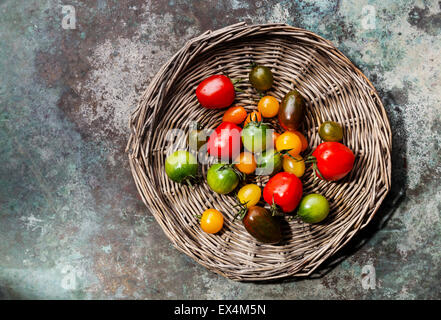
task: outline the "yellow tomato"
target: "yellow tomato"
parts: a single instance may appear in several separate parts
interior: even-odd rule
[[[200,222],[201,227],[204,232],[213,234],[218,232],[222,229],[223,225],[223,220],[224,220],[223,216],[221,212],[215,209],[206,209],[208,210],[204,211],[201,217]]]
[[[275,97],[271,96],[265,96],[260,99],[260,100],[258,104],[258,109],[262,116],[266,118],[271,118],[277,115],[279,110],[279,103]]]
[[[302,149],[302,144],[301,140],[294,132],[286,131],[277,138],[276,143],[276,147],[277,151],[290,150],[288,153],[293,156],[297,156],[301,151]],[[284,156],[287,157],[287,155]]]
[[[250,174],[254,172],[257,166],[256,161],[252,153],[248,152],[242,152],[235,160],[235,165],[238,170],[246,174]]]
[[[244,204],[247,208],[249,208],[256,205],[259,201],[261,197],[261,191],[260,187],[255,184],[247,184],[240,189],[237,196],[240,202],[240,203]]]
[[[294,157],[295,159],[292,158],[288,156],[283,159],[283,168],[285,172],[288,172],[293,174],[300,178],[304,174],[305,170],[305,163],[303,159],[300,155],[298,155]]]

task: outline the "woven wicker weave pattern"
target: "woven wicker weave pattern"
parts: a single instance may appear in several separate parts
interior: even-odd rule
[[[209,269],[234,280],[253,281],[310,275],[328,258],[341,248],[362,228],[371,220],[390,188],[391,170],[391,132],[386,113],[375,90],[367,78],[340,52],[328,41],[308,31],[281,24],[273,24],[249,26],[241,23],[212,32],[208,31],[190,41],[161,68],[144,93],[130,120],[131,134],[127,148],[131,168],[136,185],[143,200],[165,233],[177,248]],[[221,121],[224,110],[207,110],[200,106],[195,95],[195,87],[207,76],[223,73],[232,78],[247,79],[252,61],[270,67],[274,75],[274,84],[269,93],[281,100],[288,91],[295,88],[304,96],[307,105],[306,116],[302,130],[309,142],[308,152],[312,151],[321,141],[318,135],[318,126],[324,121],[333,120],[343,125],[345,133],[343,143],[353,150],[356,157],[354,168],[348,176],[339,182],[327,182],[317,179],[309,168],[302,179],[305,193],[320,192],[331,202],[331,213],[323,223],[312,225],[295,220],[283,222],[284,241],[277,245],[258,244],[247,232],[240,221],[233,222],[234,196],[214,194],[204,181],[193,188],[171,182],[164,172],[165,157],[172,151],[186,148],[185,136],[178,137],[171,149],[167,134],[172,129],[189,129],[189,123],[197,121],[204,128],[215,128]],[[221,210],[225,218],[224,230],[215,235],[207,234],[200,229],[196,215],[211,207]],[[250,110],[257,108],[258,94],[246,80],[239,85],[245,92],[237,93],[236,102]],[[247,179],[263,186],[269,178]],[[281,132],[276,121],[272,121],[273,126]],[[208,166],[202,164],[204,177]]]

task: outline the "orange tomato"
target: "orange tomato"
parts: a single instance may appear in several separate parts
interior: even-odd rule
[[[271,96],[265,96],[260,99],[260,100],[258,104],[258,109],[262,116],[266,118],[271,118],[277,115],[279,110],[279,103],[275,97]]]
[[[224,113],[222,121],[225,122],[231,122],[235,124],[241,124],[245,119],[247,117],[247,113],[244,107],[240,106],[234,106],[230,108]]]
[[[244,123],[244,125],[245,127],[248,123],[252,121],[259,122],[262,120],[262,116],[260,112],[256,111],[252,111],[254,112],[249,113]]]
[[[300,139],[302,143],[302,147],[301,152],[302,152],[306,150],[308,146],[308,142],[306,138],[301,132],[297,131],[293,131]]]
[[[253,154],[249,152],[242,152],[235,160],[235,165],[238,170],[246,174],[250,174],[254,172],[257,166],[257,164]]]
[[[200,225],[203,231],[213,234],[218,232],[222,229],[224,220],[223,216],[221,212],[215,209],[208,209],[203,212],[203,213],[200,219]]]
[[[288,131],[286,131],[279,136],[276,141],[276,147],[277,151],[287,150],[291,150],[287,152],[292,156],[296,156],[300,153],[302,148],[302,144],[301,140],[295,133]]]
[[[277,139],[280,135],[280,134],[273,130],[272,134],[273,142],[273,149],[275,149]]]

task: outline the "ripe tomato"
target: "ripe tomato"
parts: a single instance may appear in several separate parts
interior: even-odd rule
[[[290,157],[285,157],[283,160],[283,168],[285,172],[289,172],[294,174],[295,175],[300,178],[304,174],[305,170],[305,163],[303,159],[300,155],[298,155],[294,157],[296,159],[294,159]]]
[[[225,108],[231,105],[235,98],[235,89],[233,84],[227,76],[223,75],[214,75],[207,78],[201,82],[198,86],[196,90],[196,95],[198,100],[203,107],[210,109],[218,109]]]
[[[232,107],[231,107],[224,113],[222,121],[225,122],[230,122],[238,125],[242,123],[245,119],[247,115],[247,113],[244,107],[240,106],[234,106]]]
[[[265,243],[269,243],[274,244],[280,242],[282,239],[282,231],[279,219],[272,216],[270,212],[264,208],[258,206],[254,206],[249,208],[242,220],[244,226],[247,231],[251,235],[260,242]]]
[[[271,96],[265,96],[260,99],[260,100],[258,104],[258,109],[262,116],[266,118],[271,118],[277,115],[279,110],[279,103],[275,97]]]
[[[227,160],[236,158],[239,155],[241,146],[241,131],[242,129],[233,123],[229,122],[222,122],[212,133],[209,138],[207,144],[207,150],[210,155],[216,157],[220,158],[223,160]]]
[[[299,127],[304,118],[305,106],[305,102],[303,98],[297,90],[292,90],[286,94],[281,103],[278,117],[280,125],[286,130],[294,131]]]
[[[286,131],[277,138],[276,143],[276,147],[277,151],[289,150],[291,151],[287,151],[290,155],[295,156],[296,156],[300,153],[302,148],[302,144],[301,140],[295,133],[290,131]]]
[[[263,193],[264,200],[271,205],[275,204],[279,206],[285,213],[293,211],[297,206],[301,200],[303,189],[300,179],[293,174],[288,172],[281,172],[269,179],[269,180],[264,188]]]
[[[261,191],[260,187],[255,184],[248,184],[244,186],[238,191],[238,192],[237,196],[240,203],[244,205],[245,205],[246,209],[256,205],[259,201],[261,197]]]
[[[293,131],[300,139],[302,143],[301,153],[302,152],[306,150],[308,146],[308,142],[306,138],[301,132],[297,131]]]
[[[248,115],[244,123],[244,128],[248,123],[253,122],[258,122],[262,121],[262,117],[260,112],[256,111],[254,111],[249,114]]]
[[[312,154],[313,168],[319,178],[323,178],[324,180],[333,181],[339,180],[346,176],[353,168],[355,157],[353,153],[349,148],[338,142],[324,142],[318,146]]]
[[[253,154],[249,152],[242,152],[235,160],[235,165],[238,170],[246,174],[250,174],[254,172],[257,166],[256,161]]]
[[[222,229],[224,220],[223,216],[221,212],[215,209],[208,209],[203,212],[203,213],[200,220],[200,225],[203,231],[207,233],[213,234],[218,232]]]
[[[276,149],[276,143],[277,139],[280,135],[280,134],[273,130],[272,133],[272,139],[273,137],[272,141],[273,145],[271,146],[266,146],[274,149]]]

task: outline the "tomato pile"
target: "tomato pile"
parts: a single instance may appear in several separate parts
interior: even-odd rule
[[[224,112],[221,124],[213,130],[207,139],[200,128],[192,128],[188,134],[188,146],[191,151],[179,150],[168,156],[165,162],[165,171],[169,178],[175,182],[192,184],[198,181],[198,163],[196,155],[206,146],[206,153],[218,161],[209,167],[206,177],[206,182],[212,191],[221,194],[230,194],[239,189],[236,193],[235,219],[240,219],[248,233],[262,243],[279,243],[282,238],[282,230],[279,217],[293,217],[292,212],[305,223],[319,223],[326,219],[330,210],[329,202],[323,195],[315,193],[304,196],[302,178],[307,167],[311,168],[319,180],[334,181],[342,179],[350,173],[354,166],[355,156],[351,150],[340,142],[344,137],[343,127],[335,121],[323,121],[318,130],[318,135],[324,141],[307,155],[303,154],[309,146],[306,136],[300,131],[307,110],[304,98],[296,89],[289,91],[280,102],[273,96],[265,92],[274,86],[274,77],[269,67],[259,65],[252,65],[248,80],[262,98],[257,102],[256,109],[249,112],[241,105],[233,105],[236,95],[236,82],[225,75],[213,75],[203,80],[196,89],[196,96],[201,106],[208,109],[228,109]],[[200,215],[195,215],[200,221],[201,229],[208,233],[217,233],[222,230],[224,218],[221,212],[213,208],[209,208]],[[253,175],[270,177],[263,189],[256,184],[240,182]],[[276,118],[285,132],[276,132],[264,119]]]

